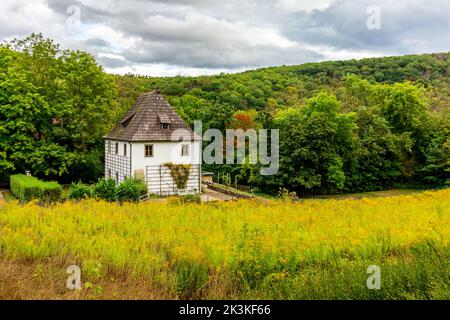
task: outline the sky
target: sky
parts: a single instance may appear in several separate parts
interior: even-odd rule
[[[33,32],[55,40],[65,49],[77,49],[91,52],[107,72],[120,74],[131,73],[153,76],[191,76],[235,72],[271,66],[292,65],[310,62],[450,51],[450,1],[444,0],[250,0],[120,0],[0,0],[0,40],[5,41],[26,36]]]

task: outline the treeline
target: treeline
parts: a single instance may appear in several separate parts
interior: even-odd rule
[[[301,194],[318,194],[365,191],[396,187],[440,187],[450,183],[450,54],[432,54],[307,64],[299,66],[268,68],[238,74],[196,77],[154,78],[130,75],[117,77],[123,107],[132,103],[139,93],[158,87],[189,125],[199,119],[203,121],[204,128],[280,128],[280,170],[278,175],[269,177],[259,175],[259,167],[246,164],[238,166],[217,165],[204,168],[226,176],[226,181],[250,185],[265,192],[276,193],[283,187]]]
[[[31,170],[35,175],[56,176],[59,180],[76,181],[95,180],[102,175],[103,137],[141,93],[158,88],[190,126],[196,120],[203,120],[203,128],[279,128],[281,135],[279,175],[261,178],[257,165],[205,166],[207,170],[229,175],[228,179],[273,193],[284,187],[302,194],[351,192],[382,189],[401,185],[437,187],[450,183],[450,53],[317,63],[268,68],[236,74],[222,74],[214,76],[157,78],[130,75],[116,76],[105,74],[90,55],[84,52],[61,51],[57,45],[39,35],[33,35],[23,40],[16,40],[0,49],[0,169],[1,173]]]
[[[117,103],[118,90],[113,76],[106,74],[91,55],[85,52],[61,50],[57,44],[39,34],[34,34],[22,40],[15,40],[0,47],[0,174],[7,182],[7,176],[13,173],[23,173],[28,170],[36,176],[57,179],[65,182],[96,179],[104,173],[102,161],[103,151],[102,136],[110,129],[118,110]]]

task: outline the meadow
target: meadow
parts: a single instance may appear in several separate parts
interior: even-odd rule
[[[42,207],[35,203],[21,205],[14,201],[5,203],[0,210],[0,298],[132,299],[136,298],[189,299],[450,299],[449,265],[450,257],[450,189],[384,198],[365,198],[357,200],[306,200],[299,202],[276,200],[247,200],[206,204],[180,204],[174,199],[167,203],[119,204],[90,200],[75,202],[69,201],[49,207]],[[66,289],[66,267],[73,264],[81,266],[83,289],[73,291]],[[366,287],[367,269],[371,264],[381,267],[381,290],[371,290]]]

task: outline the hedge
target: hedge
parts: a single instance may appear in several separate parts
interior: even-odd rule
[[[46,203],[59,201],[61,199],[62,189],[61,185],[55,181],[45,182],[40,180],[35,177],[19,174],[17,175],[12,175],[10,178],[10,182],[11,192],[22,202],[27,202],[34,199],[38,199],[42,202]]]

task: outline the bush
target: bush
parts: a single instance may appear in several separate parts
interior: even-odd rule
[[[127,201],[133,201],[137,202],[140,200],[140,196],[146,193],[147,191],[146,185],[140,180],[135,178],[126,178],[117,188],[117,197],[120,202]]]
[[[80,200],[89,198],[92,196],[92,192],[91,187],[87,185],[80,182],[78,183],[74,183],[70,186],[69,191],[69,196],[68,194],[69,199],[74,200]]]
[[[12,175],[10,178],[10,184],[12,193],[22,202],[27,202],[34,199],[39,199],[41,202],[46,203],[56,202],[61,199],[62,189],[61,185],[55,181],[45,182],[40,180],[35,177],[19,174],[17,175]]]
[[[109,178],[110,179],[101,179],[94,185],[93,190],[93,196],[97,198],[98,199],[102,199],[111,202],[117,201],[117,190],[115,182],[113,179]]]
[[[104,166],[102,162],[102,154],[96,150],[92,150],[85,154],[77,154],[77,158],[69,169],[70,175],[69,173],[68,178],[71,181],[80,181],[84,183],[94,183],[104,176]]]
[[[51,203],[59,201],[61,199],[62,191],[62,187],[59,183],[54,181],[46,182],[41,181],[42,186],[41,187],[43,191],[43,196],[40,200],[44,202],[49,202]]]
[[[195,203],[199,204],[201,203],[201,199],[199,194],[187,194],[189,195],[182,196],[181,199],[182,203]]]

